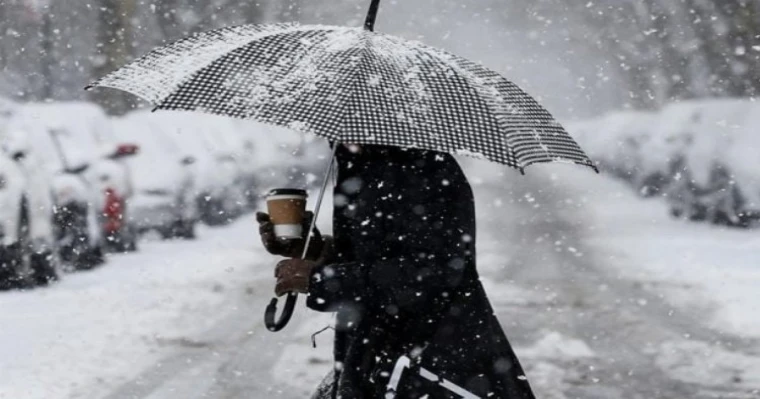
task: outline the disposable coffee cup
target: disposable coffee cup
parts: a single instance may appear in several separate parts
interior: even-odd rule
[[[306,213],[306,206],[308,194],[305,190],[284,188],[270,190],[266,198],[269,216],[271,221],[274,226],[274,232],[277,237],[281,239],[299,239],[303,237],[303,223]]]

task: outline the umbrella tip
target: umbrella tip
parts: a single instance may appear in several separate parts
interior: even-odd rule
[[[88,91],[94,88],[94,85],[91,84],[84,87],[85,92],[86,91]]]
[[[597,166],[592,164],[591,166],[596,173],[596,174],[600,174],[600,172]]]
[[[379,7],[380,0],[372,0],[365,22],[364,29],[370,31],[374,31],[374,26],[376,19]]]
[[[525,170],[525,168],[523,167],[519,167],[519,172],[520,170],[521,175],[525,176],[526,175]]]

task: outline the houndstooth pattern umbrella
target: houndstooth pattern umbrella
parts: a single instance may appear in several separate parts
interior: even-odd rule
[[[155,104],[157,109],[201,111],[275,124],[313,133],[332,141],[420,148],[483,158],[523,170],[528,165],[544,162],[569,162],[595,167],[576,143],[546,109],[512,82],[479,64],[429,46],[360,28],[287,24],[237,26],[201,33],[156,50],[96,82],[92,86],[112,87],[133,93]]]
[[[225,28],[195,35],[154,51],[89,86],[111,87],[131,92],[155,104],[157,109],[201,111],[280,125],[316,134],[334,142],[412,147],[479,157],[518,168],[522,173],[527,165],[543,162],[571,162],[596,168],[558,122],[529,95],[498,74],[478,64],[423,44],[372,32],[380,0],[372,0],[364,29],[330,26],[302,26],[297,24],[249,25]],[[285,328],[293,313],[298,293],[290,293],[281,316],[275,320],[278,298],[273,298],[265,311],[265,323],[272,332]],[[327,169],[304,247],[305,256],[334,161],[333,155]]]

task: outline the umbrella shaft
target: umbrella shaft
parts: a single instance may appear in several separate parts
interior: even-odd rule
[[[379,7],[380,0],[372,0],[367,16],[365,23],[365,29],[370,31],[374,31],[374,26]]]
[[[305,259],[307,254],[313,232],[318,218],[323,198],[325,194],[335,159],[337,150],[339,143],[335,142],[333,145],[331,157],[325,172],[324,178],[320,193],[319,193],[309,228],[307,232],[306,239],[301,259]]]

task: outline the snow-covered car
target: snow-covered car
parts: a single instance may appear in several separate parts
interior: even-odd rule
[[[697,194],[694,207],[704,213],[704,219],[712,223],[735,226],[741,224],[740,214],[744,206],[745,198],[735,181],[735,168],[738,164],[730,159],[729,149],[743,130],[743,122],[752,109],[749,101],[721,99],[719,100],[699,101],[699,114],[692,129],[694,136],[693,144],[687,149],[684,155],[694,189]]]
[[[4,141],[3,149],[0,153],[0,289],[19,288],[35,284],[45,284],[58,278],[58,258],[55,249],[52,220],[53,211],[49,177],[40,168],[28,167],[33,161],[26,152]]]
[[[90,162],[91,167],[84,173],[97,192],[96,199],[100,202],[96,205],[100,210],[99,219],[107,248],[116,252],[136,250],[137,233],[134,226],[130,225],[128,201],[133,193],[132,175],[126,163],[125,159],[137,152],[139,148],[129,141],[119,141],[114,133],[111,120],[102,109],[93,104],[81,102],[68,102],[54,105],[59,119],[50,122],[63,126],[84,146],[95,155]],[[72,121],[67,121],[64,115],[77,114],[79,117]],[[53,118],[48,112],[47,118]]]
[[[240,132],[249,124],[249,122],[230,118],[224,118],[216,116],[204,116],[208,127],[203,130],[212,142],[216,144],[214,151],[232,160],[236,169],[236,184],[244,201],[244,207],[254,211],[259,201],[259,171],[255,154],[255,144],[250,138]]]
[[[88,166],[81,174],[87,181],[93,192],[93,205],[97,211],[98,220],[107,250],[131,251],[136,249],[136,230],[126,222],[129,210],[126,204],[132,193],[131,175],[124,159],[135,152],[137,148],[131,143],[120,143],[113,134],[111,121],[101,109],[93,104],[81,102],[68,102],[47,104],[27,104],[21,107],[12,120],[26,127],[20,129],[45,130],[54,138],[56,146],[62,145],[63,157],[67,156],[66,152],[70,147],[81,153]]]
[[[739,225],[747,227],[760,227],[760,106],[756,103],[750,103],[744,117],[739,125],[739,129],[733,132],[725,158],[725,162],[731,172],[735,187],[739,190],[742,200],[740,206],[739,216],[740,220]]]
[[[281,127],[267,125],[251,121],[237,121],[238,125],[237,132],[246,142],[250,142],[250,150],[252,154],[252,166],[257,178],[256,185],[258,193],[262,194],[274,187],[286,186],[307,188],[319,183],[327,161],[330,155],[329,147],[324,139],[311,135],[303,134]]]
[[[247,187],[250,176],[250,170],[245,169],[251,165],[250,157],[246,150],[237,130],[233,119],[213,115],[201,114],[195,114],[196,121],[195,125],[196,129],[194,135],[199,141],[202,147],[212,158],[215,162],[215,169],[228,183],[224,202],[220,204],[210,204],[205,222],[210,225],[227,223],[242,214],[250,206],[249,198],[252,187]]]
[[[194,178],[187,168],[195,160],[185,157],[180,157],[175,143],[160,134],[139,114],[124,117],[114,121],[114,129],[118,138],[136,143],[140,148],[139,153],[126,160],[134,178],[134,195],[129,199],[130,221],[139,231],[156,230],[165,238],[195,238],[195,226],[198,220],[197,206],[195,197]]]
[[[679,178],[678,170],[679,168],[677,160],[690,144],[690,134],[685,130],[696,118],[697,109],[692,103],[682,103],[678,104],[672,104],[658,113],[650,131],[649,139],[642,144],[641,151],[646,160],[642,163],[640,170],[643,180],[651,193],[663,195],[670,185]]]
[[[650,139],[650,132],[657,118],[654,113],[639,111],[623,111],[611,113],[603,117],[579,124],[572,125],[571,129],[577,130],[582,145],[605,170],[622,179],[627,181],[637,189],[642,196],[650,196],[656,193],[661,187],[660,179],[654,179],[645,173],[646,154],[641,150]]]
[[[226,147],[219,142],[222,138],[212,134],[213,130],[209,126],[209,118],[216,117],[196,113],[163,111],[144,116],[145,120],[155,127],[156,134],[170,139],[178,148],[182,158],[195,160],[190,166],[195,176],[195,193],[200,220],[209,225],[218,225],[227,223],[239,215],[244,209],[247,201],[240,185],[241,174],[239,165],[233,154],[215,149]]]
[[[748,111],[749,102],[737,100],[716,100],[687,102],[670,105],[663,110],[657,124],[657,138],[661,141],[653,143],[656,147],[647,149],[662,164],[667,164],[667,175],[671,178],[663,192],[673,216],[696,221],[707,221],[714,224],[739,225],[743,199],[740,192],[734,183],[732,172],[726,163],[729,142],[739,129],[739,125]]]
[[[56,242],[62,260],[77,268],[89,268],[104,262],[103,252],[105,245],[102,227],[99,218],[106,203],[104,196],[92,181],[97,174],[93,172],[93,165],[98,159],[94,148],[85,141],[80,140],[67,129],[54,123],[61,110],[50,110],[55,105],[26,105],[21,107],[8,123],[7,136],[15,147],[27,149],[29,168],[40,168],[51,177],[51,185],[53,196],[53,217]]]

